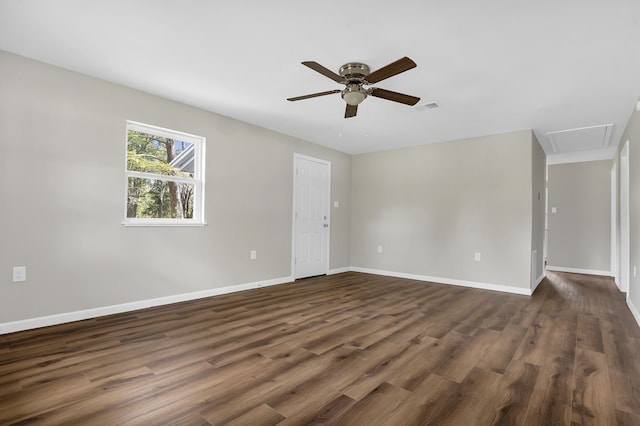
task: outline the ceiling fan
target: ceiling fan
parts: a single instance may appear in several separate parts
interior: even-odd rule
[[[420,98],[400,93],[374,87],[365,88],[364,86],[370,85],[406,71],[416,67],[416,63],[408,57],[404,57],[371,73],[369,66],[363,63],[354,62],[343,65],[337,74],[314,61],[306,61],[302,64],[323,75],[337,82],[346,85],[345,89],[337,89],[290,98],[286,100],[295,101],[332,94],[340,93],[347,104],[345,112],[345,119],[356,116],[358,106],[368,95],[412,106],[419,102]]]

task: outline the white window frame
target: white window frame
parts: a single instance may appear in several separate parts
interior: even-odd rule
[[[205,146],[206,138],[204,137],[147,124],[127,120],[126,127],[124,172],[125,170],[124,211],[123,225],[128,226],[205,226],[204,213],[205,180],[204,176],[205,164]],[[194,145],[194,169],[193,178],[170,176],[128,170],[127,163],[128,135],[129,130],[141,132],[191,143]],[[194,185],[193,218],[127,218],[128,186],[128,180],[132,178],[156,179],[181,183],[189,183]]]

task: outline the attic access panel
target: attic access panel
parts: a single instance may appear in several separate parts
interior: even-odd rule
[[[546,133],[554,153],[562,153],[601,149],[609,146],[611,133],[612,133],[613,124],[608,124],[550,132]]]

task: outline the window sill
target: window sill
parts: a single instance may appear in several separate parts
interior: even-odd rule
[[[126,227],[202,227],[207,226],[207,222],[196,222],[190,221],[190,222],[160,221],[125,221],[121,224]]]

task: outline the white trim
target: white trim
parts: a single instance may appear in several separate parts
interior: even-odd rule
[[[541,282],[544,280],[545,276],[544,271],[537,279],[531,289],[531,294],[533,294]]]
[[[247,290],[293,282],[292,276],[284,277],[242,284],[223,287],[188,293],[114,305],[84,310],[58,314],[5,323],[0,323],[0,335],[26,330],[83,320],[158,306],[165,305]]]
[[[296,205],[297,201],[296,194],[296,181],[297,177],[296,160],[296,154],[294,153],[292,172],[292,189],[293,193],[292,198],[292,219],[291,226],[292,224],[291,243],[291,275],[295,280],[296,256]]]
[[[176,219],[154,219],[154,221],[152,222],[148,220],[144,221],[139,221],[133,220],[120,222],[124,227],[159,227],[166,226],[170,227],[193,226],[199,227],[206,226],[207,224],[206,222],[202,222],[194,221],[190,219],[183,219],[179,221],[181,222],[176,222]]]
[[[127,171],[128,177],[145,179],[150,180],[158,180],[168,182],[174,182],[181,183],[190,184],[195,186],[196,181],[194,178],[157,174],[145,172],[131,171]]]
[[[620,285],[619,290],[626,293],[628,298],[631,277],[630,276],[630,240],[631,236],[630,231],[630,223],[631,219],[630,214],[630,159],[629,155],[630,143],[626,139],[619,154],[619,210],[618,212],[620,221],[619,225],[620,231],[619,235],[620,239],[618,242],[620,250],[618,254],[619,258],[619,266],[617,270],[619,277]]]
[[[329,269],[327,275],[333,275],[348,272],[352,271],[352,268],[350,267],[345,267],[341,268]]]
[[[534,288],[534,284],[537,278],[540,278],[534,274],[538,273],[538,250],[534,248],[531,252],[530,280],[530,287]]]
[[[351,271],[386,276],[432,282],[435,283],[452,285],[466,287],[496,291],[525,295],[531,295],[533,291],[529,288],[523,288],[486,283],[462,280],[439,277],[412,274],[388,271],[357,267],[350,267]]]
[[[640,313],[632,302],[628,297],[626,301],[627,302],[627,306],[628,306],[637,324],[640,326]]]
[[[608,147],[599,149],[581,151],[547,154],[547,165],[552,165],[570,163],[574,163],[594,161],[605,160],[609,160],[613,159],[617,149],[616,147]]]
[[[610,220],[611,224],[610,233],[610,264],[611,274],[614,278],[614,282],[619,290],[620,288],[617,277],[618,277],[618,269],[617,238],[617,229],[618,225],[617,206],[618,189],[617,188],[618,161],[613,161],[610,174],[611,196],[611,216]]]
[[[330,270],[331,254],[331,239],[332,221],[331,223],[332,203],[331,204],[332,197],[331,191],[332,183],[332,165],[331,161],[325,160],[321,160],[327,163],[328,173],[328,181],[326,205],[326,211],[327,217],[326,221],[328,225],[327,236],[326,245],[327,243],[326,254],[326,264],[325,269],[328,275]]]
[[[201,226],[205,224],[204,210],[205,202],[205,155],[206,137],[192,134],[133,121],[127,119],[125,129],[125,148],[124,165],[125,177],[124,182],[125,186],[124,197],[124,213],[123,226],[166,226],[181,225],[185,221],[191,226]],[[173,176],[128,170],[128,134],[130,130],[152,135],[165,137],[191,143],[194,154],[194,163],[193,178]],[[127,218],[128,188],[129,178],[133,178],[190,184],[194,186],[193,203],[193,217],[189,219],[167,218]]]
[[[175,130],[130,120],[126,120],[127,128],[135,131],[173,139],[177,137],[179,140],[192,143],[196,145],[202,141],[204,137],[197,135]]]
[[[597,270],[577,268],[572,268],[548,265],[546,268],[549,271],[561,272],[574,273],[591,275],[606,276],[611,276],[611,271]]]

